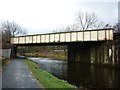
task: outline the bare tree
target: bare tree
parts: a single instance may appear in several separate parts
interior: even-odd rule
[[[111,25],[108,24],[104,24],[104,22],[100,21],[95,13],[90,13],[86,12],[84,13],[80,11],[76,14],[76,16],[77,24],[79,28],[79,30],[83,30],[94,29],[100,29],[107,28],[111,28]]]
[[[13,37],[17,35],[25,35],[27,32],[18,25],[17,23],[13,22],[5,21],[4,23],[3,21],[1,27],[2,25],[1,29],[2,27],[2,32],[6,32],[11,34],[12,37],[13,35]]]
[[[80,30],[86,30],[92,28],[96,26],[96,22],[98,21],[97,16],[96,17],[95,13],[91,13],[91,14],[87,12],[84,13],[80,11],[76,14],[77,24],[79,26]]]
[[[104,22],[100,21],[98,22],[97,22],[94,28],[97,29],[103,29],[110,28],[113,27],[109,24],[105,24]]]
[[[79,26],[76,24],[72,24],[74,25],[70,25],[65,28],[65,31],[69,32],[70,31],[78,31],[79,30]]]
[[[65,27],[61,28],[57,30],[54,30],[54,32],[65,32],[74,31],[78,31],[92,29],[102,29],[111,28],[111,25],[107,24],[103,24],[105,23],[99,20],[98,19],[97,15],[94,13],[90,13],[86,12],[84,13],[80,11],[78,13],[77,11],[76,18],[76,23],[72,24],[74,25],[69,25]]]
[[[11,47],[10,42],[10,37],[13,37],[17,35],[25,35],[26,34],[26,30],[22,28],[17,24],[14,22],[4,21],[6,22],[2,22],[1,25],[0,31],[1,30],[0,32],[2,36],[2,48],[10,48]]]
[[[119,22],[117,23],[113,26],[113,27],[115,31],[115,33],[120,33],[120,22]]]
[[[72,31],[76,31],[80,28],[75,24],[71,25],[69,25],[65,27],[63,27],[59,29],[53,30],[54,33],[59,32],[68,32]]]

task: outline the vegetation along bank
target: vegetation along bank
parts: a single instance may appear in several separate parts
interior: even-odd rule
[[[39,82],[40,83],[46,88],[77,88],[77,87],[68,83],[67,81],[61,80],[52,75],[46,71],[42,70],[39,65],[27,59],[26,62],[28,66],[32,72],[33,75]]]

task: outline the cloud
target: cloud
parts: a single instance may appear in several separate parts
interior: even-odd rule
[[[71,24],[75,22],[75,14],[79,8],[80,9],[84,10],[91,12],[96,11],[98,15],[102,16],[104,13],[104,9],[105,7],[102,8],[92,7],[82,5],[80,1],[85,1],[83,0],[0,0],[0,20],[5,20],[14,21],[19,24],[23,27],[27,28],[29,33],[33,33],[34,32],[39,33],[45,31],[45,33],[50,32],[54,29],[60,28]],[[99,0],[90,0],[91,2],[95,2]],[[112,1],[118,1],[116,0],[109,0],[109,2]],[[88,0],[84,0],[87,2],[88,2]]]
[[[49,29],[53,29],[59,27],[57,28],[64,26],[68,24],[71,24],[74,20],[74,12],[76,8],[74,4],[73,0],[2,0],[2,2],[0,4],[0,10],[2,14],[0,16],[1,16],[0,18],[4,20],[16,21],[17,22],[23,26],[27,28],[40,28],[38,29],[44,28]],[[6,6],[8,7],[5,7]]]
[[[118,2],[120,0],[74,0],[77,2]]]
[[[115,8],[114,11],[114,15],[117,19],[118,17],[118,8]]]

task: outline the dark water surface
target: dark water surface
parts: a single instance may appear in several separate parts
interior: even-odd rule
[[[51,60],[53,59],[47,58],[37,58],[31,57],[28,59],[30,59],[35,62],[38,63],[43,70],[46,70],[59,78],[64,79],[68,81],[70,83],[77,86],[78,87],[95,88],[119,88],[120,90],[120,77],[119,79],[120,75],[120,71],[119,69],[115,69],[106,67],[97,66],[86,64],[80,64],[79,62],[75,62],[67,63],[67,61]]]

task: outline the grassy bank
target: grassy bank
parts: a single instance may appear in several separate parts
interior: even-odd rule
[[[26,60],[26,62],[28,66],[32,72],[32,73],[37,80],[46,88],[76,88],[76,87],[72,85],[67,83],[66,81],[62,80],[59,79],[49,73],[45,71],[40,69],[40,66],[39,66],[35,63],[29,60]]]
[[[3,57],[2,58],[1,60],[0,58],[0,71],[1,73],[2,69],[4,69],[9,63],[10,62],[7,58]]]
[[[8,65],[8,59],[4,57],[2,57],[2,66],[6,65],[7,63]]]
[[[64,55],[66,54],[62,52],[58,53],[54,53],[50,52],[49,53],[45,52],[46,53],[22,53],[22,55],[29,57],[39,57],[50,58],[58,60],[67,60],[67,55]]]

